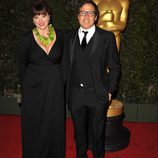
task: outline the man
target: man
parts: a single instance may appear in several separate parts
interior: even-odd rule
[[[77,155],[77,158],[87,158],[88,140],[88,127],[90,126],[92,137],[92,146],[93,158],[104,158],[104,138],[106,110],[112,95],[116,89],[118,85],[118,80],[120,72],[120,63],[119,56],[117,50],[114,34],[101,29],[95,26],[99,13],[96,5],[92,0],[81,1],[78,12],[78,20],[80,25],[79,29],[74,30],[66,36],[65,53],[63,59],[65,67],[67,71],[67,85],[66,91],[67,99],[73,122],[74,126]],[[106,71],[108,68],[109,72]]]

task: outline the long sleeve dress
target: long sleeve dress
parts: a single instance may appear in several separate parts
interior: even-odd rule
[[[61,31],[55,30],[57,38],[48,55],[46,53],[37,43],[34,38],[32,32],[27,33],[20,42],[19,47],[19,57],[20,77],[22,89],[22,101],[21,112],[22,134],[22,142],[23,158],[65,158],[65,118],[64,95],[64,90],[62,74],[61,69],[61,59],[63,51],[63,37]]]

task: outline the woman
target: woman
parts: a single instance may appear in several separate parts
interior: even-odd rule
[[[61,58],[63,50],[63,41],[62,34],[59,30],[55,29],[50,23],[51,15],[49,6],[46,1],[37,1],[32,3],[31,11],[32,13],[33,22],[35,26],[32,31],[26,34],[22,39],[20,43],[19,50],[20,58],[20,74],[22,89],[22,106],[21,110],[22,126],[22,138],[23,154],[23,158],[64,158],[65,154],[65,126],[64,97],[63,82],[61,70]]]

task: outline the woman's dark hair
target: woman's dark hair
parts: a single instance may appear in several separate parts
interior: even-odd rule
[[[78,7],[78,15],[80,11],[80,8],[84,6],[86,4],[91,4],[95,9],[95,14],[97,17],[96,24],[98,22],[99,16],[99,11],[97,5],[95,4],[96,3],[91,0],[85,0],[81,1],[81,2]]]
[[[48,14],[51,15],[51,8],[47,1],[45,0],[36,0],[32,2],[31,9],[31,13],[32,17],[36,16],[37,15],[44,14],[44,15]]]

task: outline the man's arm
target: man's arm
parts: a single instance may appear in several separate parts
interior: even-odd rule
[[[115,37],[113,33],[109,34],[111,35],[109,41],[109,45],[108,60],[109,79],[110,83],[109,93],[112,94],[116,91],[118,87],[118,83],[120,78],[121,72],[121,66],[119,54],[117,49]]]

